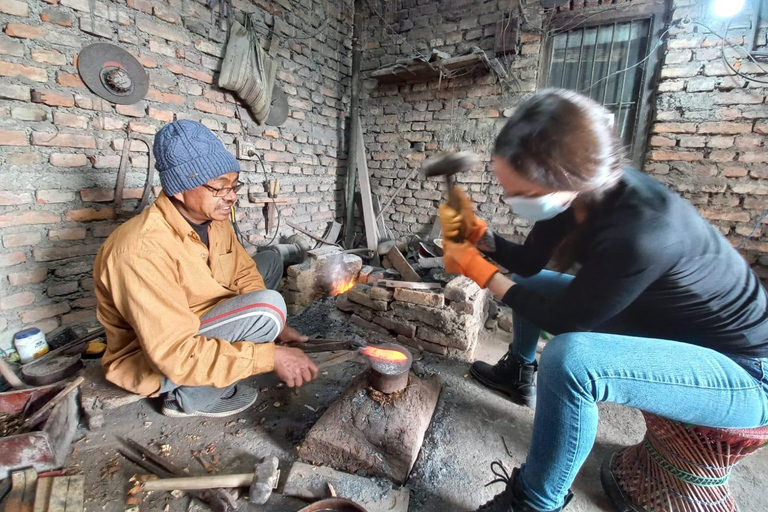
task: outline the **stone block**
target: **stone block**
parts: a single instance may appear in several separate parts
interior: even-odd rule
[[[464,276],[459,276],[450,281],[446,286],[444,290],[444,294],[445,298],[452,301],[465,302],[469,301],[473,297],[480,291],[480,287],[475,282],[469,278]]]

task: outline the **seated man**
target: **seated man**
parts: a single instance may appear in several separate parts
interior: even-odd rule
[[[155,136],[154,152],[163,190],[155,204],[117,229],[104,243],[94,264],[95,290],[98,301],[97,316],[106,329],[107,349],[102,359],[107,379],[124,389],[145,396],[165,395],[162,412],[171,417],[198,416],[221,417],[241,412],[257,401],[257,390],[237,383],[247,377],[273,371],[289,386],[299,386],[317,376],[317,367],[301,350],[287,346],[307,340],[286,324],[286,306],[280,294],[267,289],[254,261],[238,241],[228,220],[231,208],[237,199],[239,164],[212,132],[197,122],[182,120],[165,125]],[[281,276],[273,257],[268,277],[275,287]]]

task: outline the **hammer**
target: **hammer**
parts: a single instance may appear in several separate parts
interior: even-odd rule
[[[477,156],[470,152],[462,151],[463,152],[444,153],[431,158],[426,161],[423,166],[424,175],[427,177],[438,176],[444,176],[447,184],[447,204],[456,211],[460,211],[460,206],[451,193],[454,187],[454,180],[453,175],[471,169],[479,163]],[[463,242],[463,236],[459,234],[454,241],[458,243]]]
[[[255,473],[224,475],[159,479],[146,482],[143,487],[143,491],[147,492],[154,491],[163,491],[180,490],[184,491],[220,488],[230,488],[249,487],[249,498],[251,502],[260,505],[265,504],[278,483],[280,474],[278,467],[280,461],[274,456],[268,456],[255,466]]]

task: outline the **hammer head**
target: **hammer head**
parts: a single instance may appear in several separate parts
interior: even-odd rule
[[[423,165],[423,170],[426,177],[439,176],[451,176],[457,173],[468,170],[476,166],[480,162],[476,155],[470,152],[462,151],[463,152],[444,153],[428,159]]]
[[[279,461],[276,456],[271,455],[264,458],[261,462],[256,465],[254,473],[254,477],[249,490],[249,498],[251,502],[261,506],[267,502],[274,488],[276,489],[280,474],[278,467],[279,467]]]

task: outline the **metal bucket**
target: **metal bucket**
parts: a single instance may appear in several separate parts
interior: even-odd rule
[[[349,500],[341,498],[331,498],[318,501],[302,509],[298,512],[367,512],[363,507]]]

